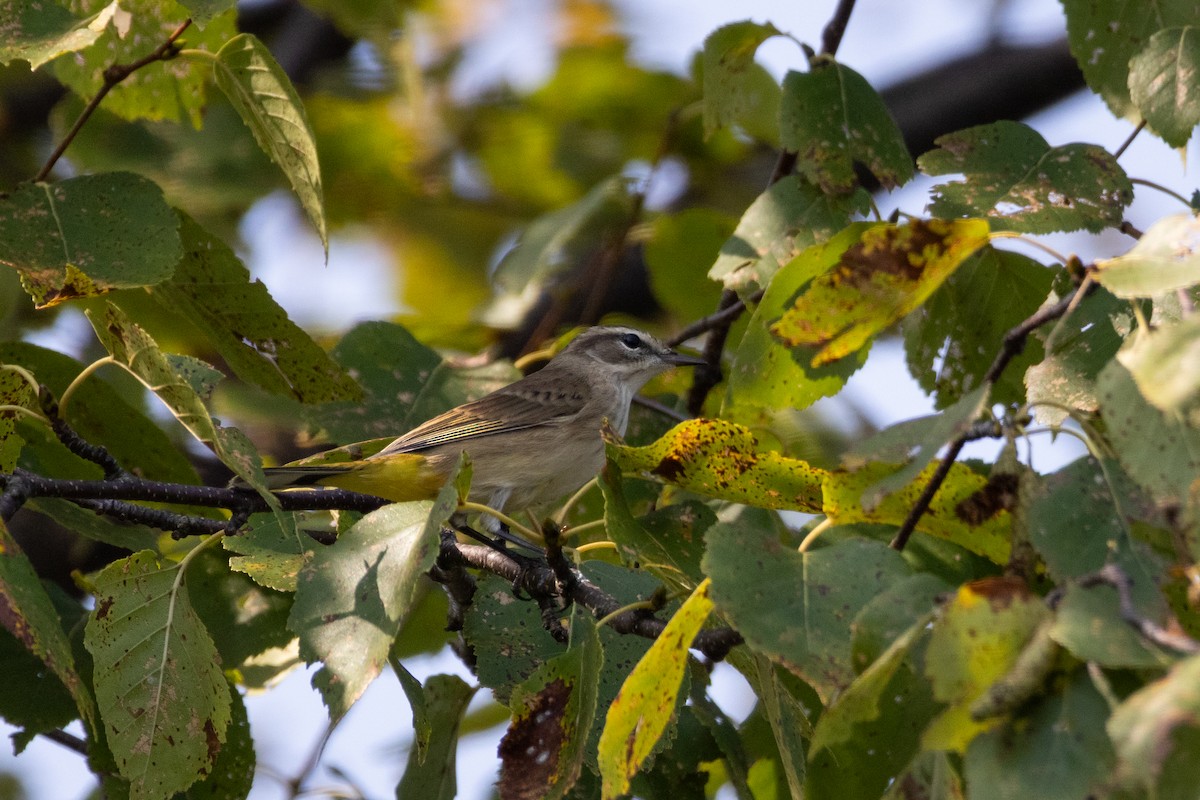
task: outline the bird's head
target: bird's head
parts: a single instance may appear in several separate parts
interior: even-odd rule
[[[648,333],[627,327],[591,327],[575,338],[554,360],[564,367],[569,365],[590,371],[592,376],[605,377],[638,391],[650,378],[675,366],[704,364],[704,360],[676,352]]]

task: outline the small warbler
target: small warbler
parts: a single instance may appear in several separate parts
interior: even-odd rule
[[[626,327],[593,327],[580,334],[542,369],[488,395],[445,412],[410,431],[369,457],[333,464],[285,466],[266,470],[269,488],[322,485],[350,489],[398,502],[433,497],[457,465],[461,451],[466,451],[473,463],[470,499],[498,510],[523,510],[548,504],[574,491],[598,474],[606,460],[601,430],[605,420],[621,436],[626,431],[632,399],[648,380],[676,365],[703,365],[703,360],[674,352],[649,334]],[[489,518],[486,525],[496,533],[498,526]]]

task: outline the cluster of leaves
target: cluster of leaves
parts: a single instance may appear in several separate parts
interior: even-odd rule
[[[829,51],[776,82],[753,58],[777,28],[747,21],[717,29],[705,42],[694,83],[629,67],[618,43],[594,40],[565,53],[554,78],[517,104],[501,97],[484,113],[381,127],[384,97],[300,97],[266,46],[236,28],[231,0],[140,0],[132,3],[0,4],[0,61],[27,61],[104,110],[62,101],[85,124],[68,136],[83,173],[15,186],[0,199],[0,254],[39,309],[83,306],[105,355],[91,365],[18,339],[0,344],[0,380],[0,473],[111,480],[116,499],[134,478],[199,483],[176,431],[184,430],[248,485],[263,488],[262,460],[250,436],[214,417],[217,383],[233,383],[222,417],[261,425],[252,408],[340,443],[388,436],[514,378],[508,363],[464,367],[417,340],[479,342],[484,331],[438,302],[443,319],[357,325],[327,352],[280,308],[218,233],[221,202],[150,161],[218,145],[223,108],[287,181],[320,238],[393,192],[435,243],[409,270],[417,292],[443,290],[418,268],[443,255],[464,299],[485,299],[485,251],[514,220],[530,222],[493,271],[490,321],[611,274],[616,253],[643,220],[643,186],[621,171],[629,160],[686,162],[699,206],[654,216],[644,253],[657,301],[680,323],[703,317],[721,292],[749,311],[730,337],[726,381],[697,418],[667,431],[649,414],[634,429],[645,444],[611,443],[606,473],[567,519],[601,545],[579,549],[579,579],[666,621],[654,641],[621,634],[584,612],[515,601],[510,584],[483,571],[461,616],[461,638],[478,682],[511,712],[498,788],[503,797],[700,796],[722,784],[747,797],[1180,797],[1197,786],[1200,515],[1192,487],[1200,471],[1200,381],[1194,368],[1200,225],[1191,209],[1155,223],[1128,251],[1092,264],[1040,262],[997,245],[1016,234],[1123,229],[1134,188],[1114,154],[1093,143],[1050,144],[1025,124],[1007,121],[947,134],[915,166],[936,179],[926,216],[882,222],[855,169],[892,188],[914,178],[914,164],[874,87]],[[118,522],[66,497],[28,497],[23,511],[131,553],[78,580],[94,610],[40,579],[7,529],[0,528],[0,652],[7,666],[0,713],[21,730],[15,744],[82,719],[88,760],[110,797],[245,796],[256,761],[239,689],[261,688],[302,662],[321,665],[313,681],[337,721],[389,663],[412,704],[415,736],[397,796],[453,797],[455,744],[474,687],[451,675],[414,679],[403,659],[447,646],[445,596],[424,576],[438,573],[439,537],[469,479],[466,470],[433,498],[335,518],[336,542],[324,546],[304,531],[330,522],[277,509],[251,517],[242,533],[180,543],[146,525]],[[1114,2],[1064,0],[1070,41],[1090,86],[1117,115],[1138,118],[1173,147],[1185,145],[1199,119],[1197,9],[1179,3],[1152,17]],[[795,411],[840,391],[880,336],[900,326],[909,368],[941,412],[884,430],[820,467],[788,446]],[[749,716],[736,725],[709,696],[709,666],[688,652],[698,632],[723,623],[745,641],[727,655],[758,698]],[[704,204],[706,181],[743,154],[747,136],[782,146],[789,169],[761,195]],[[1091,454],[1048,476],[1017,461],[1017,438],[1033,423],[1063,428]],[[48,429],[38,384],[60,399],[59,414],[120,465],[113,475]],[[484,216],[463,190],[423,188],[464,162],[484,176],[501,216]],[[1001,436],[1008,444],[994,464],[954,463],[959,446],[973,435]],[[110,154],[116,134],[146,142],[154,160]],[[147,389],[179,420],[169,432],[143,408]],[[358,35],[366,22],[355,11],[330,3],[339,25]],[[780,509],[820,515],[804,532],[788,529]],[[93,374],[103,365],[122,373],[110,382]],[[566,647],[546,629],[566,624]]]

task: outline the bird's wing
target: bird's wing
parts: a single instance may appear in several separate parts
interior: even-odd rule
[[[562,391],[540,381],[536,382],[527,379],[515,385],[501,389],[478,400],[458,407],[426,422],[394,441],[376,455],[380,456],[420,451],[440,445],[485,436],[556,423],[576,415],[584,407],[586,400],[580,392]]]

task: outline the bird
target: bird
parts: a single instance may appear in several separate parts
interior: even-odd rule
[[[537,509],[576,491],[600,472],[606,462],[602,429],[606,424],[622,437],[626,431],[633,397],[650,379],[676,366],[700,366],[706,361],[673,350],[648,333],[625,326],[596,326],[584,330],[540,370],[478,399],[459,406],[421,424],[368,457],[330,464],[297,464],[265,469],[268,489],[281,489],[308,486],[326,486],[354,490],[396,502],[432,498],[450,477],[465,450],[473,466],[469,500],[499,511]],[[483,522],[494,533],[503,534],[494,517]]]

